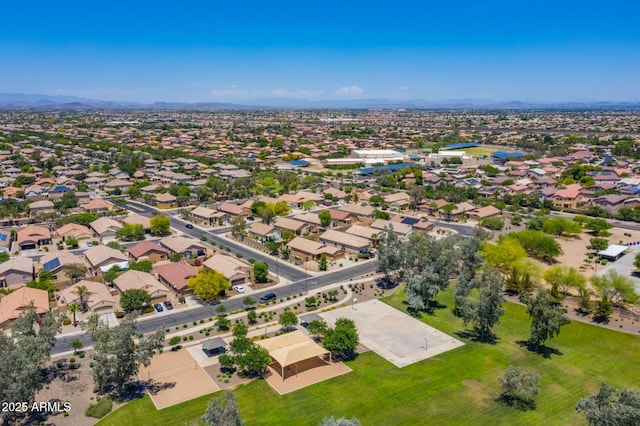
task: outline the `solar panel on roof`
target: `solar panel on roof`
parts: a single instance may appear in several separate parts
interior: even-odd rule
[[[7,234],[0,234],[0,241],[7,241]]]
[[[43,269],[46,271],[50,271],[60,266],[61,264],[59,258],[55,258],[47,262],[43,265]]]
[[[419,222],[420,220],[420,219],[408,217],[405,217],[401,222],[402,224],[413,225]]]

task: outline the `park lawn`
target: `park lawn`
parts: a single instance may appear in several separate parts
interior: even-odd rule
[[[283,396],[272,391],[265,381],[258,380],[238,387],[234,392],[239,401],[241,415],[249,424],[264,425],[282,424],[315,425],[326,415],[358,417],[363,425],[464,424],[587,424],[574,410],[578,398],[596,391],[601,380],[617,386],[634,386],[638,378],[640,337],[576,322],[562,328],[561,335],[550,341],[549,346],[562,354],[552,354],[549,359],[533,353],[516,343],[529,337],[529,320],[523,306],[508,302],[503,322],[494,329],[499,339],[496,344],[477,343],[455,334],[464,330],[461,321],[452,314],[453,289],[449,289],[436,298],[441,305],[431,314],[424,314],[421,320],[464,341],[466,345],[433,358],[400,369],[372,352],[364,353],[348,363],[353,372]],[[177,425],[196,420],[204,411],[209,397],[205,396],[157,412],[148,397],[132,402],[107,416],[99,425],[118,425],[124,422],[128,425],[149,424]],[[493,399],[499,389],[497,379],[510,364],[533,368],[541,377],[541,388],[536,410],[523,412],[499,405]],[[404,293],[399,291],[383,301],[401,310],[406,310]]]
[[[482,145],[477,147],[467,148],[460,150],[465,152],[466,155],[474,157],[480,157],[484,154],[486,156],[490,156],[493,152],[500,151],[510,152],[514,152],[517,150],[512,148],[506,147],[496,148],[498,147],[484,147],[484,151]]]

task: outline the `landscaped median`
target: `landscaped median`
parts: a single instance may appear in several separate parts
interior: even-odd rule
[[[513,303],[506,303],[506,313],[494,330],[498,338],[495,344],[473,342],[466,338],[461,320],[452,314],[454,289],[450,288],[436,298],[439,303],[433,314],[423,315],[421,320],[432,326],[465,342],[464,346],[430,359],[400,369],[369,351],[346,363],[354,372],[282,396],[271,390],[264,380],[257,380],[233,390],[239,401],[241,416],[251,425],[293,424],[298,425],[316,425],[326,415],[358,417],[363,425],[392,424],[586,424],[585,419],[576,413],[575,406],[579,398],[597,392],[601,380],[618,387],[637,386],[634,373],[640,363],[640,336],[617,332],[574,321],[563,328],[561,334],[546,344],[554,350],[548,359],[536,354],[519,343],[529,338],[530,322],[524,307]],[[210,397],[205,396],[157,412],[148,396],[126,405],[105,417],[98,425],[145,425],[149,424],[180,425],[196,421],[204,411]],[[541,376],[540,391],[535,410],[523,411],[501,405],[494,400],[500,390],[498,379],[509,365],[523,366],[536,371]],[[406,310],[404,293],[398,292],[384,301],[401,310]]]

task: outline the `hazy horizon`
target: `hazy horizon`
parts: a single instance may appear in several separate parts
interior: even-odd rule
[[[567,1],[558,4],[550,1],[522,4],[500,0],[482,2],[462,1],[450,5],[439,2],[407,2],[390,8],[388,3],[355,1],[312,4],[284,1],[270,4],[250,1],[241,5],[198,2],[188,8],[171,2],[138,1],[125,7],[71,0],[61,5],[41,1],[5,4],[6,16],[12,16],[0,29],[0,46],[6,66],[0,68],[0,93],[29,93],[72,96],[98,100],[145,103],[162,102],[221,102],[242,103],[264,99],[287,98],[312,101],[373,99],[446,101],[451,100],[546,103],[571,102],[640,102],[637,72],[640,67],[640,33],[635,30],[640,13],[640,4],[617,0],[606,3]]]

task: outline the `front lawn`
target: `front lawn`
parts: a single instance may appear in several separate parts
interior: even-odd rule
[[[575,412],[575,404],[580,397],[596,391],[602,379],[615,386],[635,386],[640,358],[640,337],[575,322],[563,328],[559,337],[548,343],[553,352],[548,359],[532,353],[516,342],[528,339],[529,321],[523,306],[508,302],[503,322],[495,330],[499,339],[495,345],[475,342],[455,334],[463,330],[461,321],[452,314],[453,289],[438,296],[438,302],[445,306],[435,310],[433,315],[423,315],[423,321],[464,341],[466,345],[428,360],[400,369],[370,351],[363,354],[349,364],[353,372],[284,396],[277,395],[264,381],[256,381],[238,387],[234,392],[238,398],[242,417],[251,425],[293,424],[298,425],[316,425],[326,415],[358,417],[363,425],[468,424],[586,424]],[[98,425],[138,425],[149,424],[180,425],[196,420],[204,411],[209,397],[204,397],[159,411],[155,409],[149,398],[145,397],[116,410],[101,421]],[[497,379],[510,364],[533,368],[541,377],[541,388],[536,410],[523,412],[499,405],[492,399],[498,391]],[[383,300],[393,306],[404,311],[406,297],[401,291]]]

